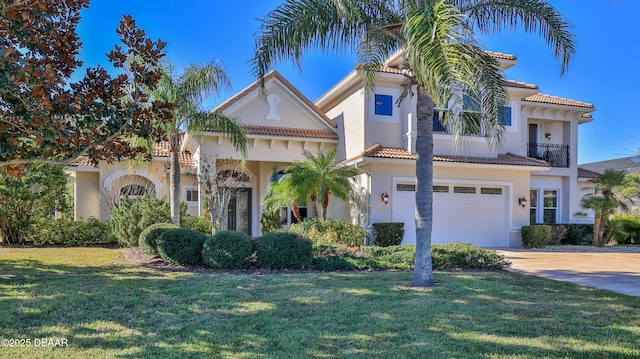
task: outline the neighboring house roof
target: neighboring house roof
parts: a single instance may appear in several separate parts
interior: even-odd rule
[[[508,87],[517,88],[530,89],[534,90],[538,90],[539,88],[536,84],[531,84],[519,81],[511,80],[507,79],[506,82]]]
[[[504,165],[519,166],[550,167],[547,162],[527,157],[517,155],[510,153],[505,154],[499,154],[495,157],[456,156],[454,155],[434,155],[433,162],[463,163],[476,164]],[[401,148],[393,147],[385,147],[379,144],[375,144],[358,155],[344,161],[342,163],[364,157],[371,158],[401,159],[408,160],[416,160],[416,154]]]
[[[491,51],[485,50],[485,54],[486,53],[491,56],[498,59],[510,60],[514,61],[518,59],[517,58],[515,55]]]
[[[608,160],[589,163],[582,164],[579,166],[586,170],[602,173],[607,169],[622,170],[626,171],[626,173],[636,173],[640,172],[640,155],[635,155],[637,156],[633,156]]]
[[[592,104],[574,100],[543,94],[535,94],[525,98],[524,101],[528,102],[532,102],[550,104],[562,105],[592,109],[595,107]]]
[[[596,178],[600,177],[601,174],[598,172],[593,171],[580,167],[578,167],[578,178]]]
[[[285,137],[303,137],[317,139],[327,139],[338,140],[338,134],[333,131],[329,130],[306,129],[300,128],[291,128],[268,126],[264,126],[244,125],[243,127],[246,133],[250,135],[284,136]]]
[[[272,79],[276,79],[284,85],[289,90],[293,93],[309,107],[313,111],[329,125],[334,128],[336,127],[335,122],[329,118],[312,102],[288,81],[277,71],[272,71],[264,76],[264,83]],[[214,109],[214,111],[225,110],[251,92],[259,88],[261,85],[259,79]]]

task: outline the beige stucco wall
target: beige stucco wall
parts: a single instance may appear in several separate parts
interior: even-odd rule
[[[74,217],[77,220],[85,220],[92,217],[96,218],[100,218],[99,194],[100,190],[99,185],[99,173],[93,171],[91,172],[75,171],[70,173],[74,179],[74,196],[75,200]]]

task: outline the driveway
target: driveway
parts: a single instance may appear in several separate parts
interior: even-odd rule
[[[561,247],[538,250],[526,249],[498,248],[497,252],[504,255],[512,264],[510,271],[557,280],[570,282],[585,286],[603,289],[633,296],[640,296],[640,248],[628,247],[611,247],[599,248],[576,246],[559,246]]]

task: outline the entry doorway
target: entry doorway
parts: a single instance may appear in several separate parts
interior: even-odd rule
[[[252,211],[251,204],[252,193],[251,188],[242,188],[235,193],[230,200],[227,212],[227,221],[228,229],[230,230],[242,232],[252,235],[251,230],[252,226],[251,215]]]

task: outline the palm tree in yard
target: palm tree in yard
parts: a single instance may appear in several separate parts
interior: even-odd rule
[[[290,182],[292,188],[296,188],[300,196],[300,200],[310,203],[313,209],[313,216],[319,216],[317,209],[317,203],[319,200],[322,208],[322,218],[326,219],[330,195],[343,200],[348,200],[351,190],[349,179],[357,174],[357,170],[353,166],[336,167],[336,150],[332,149],[326,153],[320,153],[317,156],[305,151],[306,160],[302,162],[295,162],[286,169],[286,180]]]
[[[253,71],[261,79],[276,62],[289,59],[299,65],[304,51],[311,48],[335,52],[351,49],[357,52],[359,60],[358,69],[363,76],[365,87],[371,90],[381,63],[397,50],[403,50],[403,56],[406,82],[405,93],[417,95],[416,228],[417,247],[416,262],[412,283],[416,286],[433,286],[431,255],[433,156],[433,106],[450,109],[448,121],[456,140],[468,129],[463,117],[464,97],[474,98],[481,110],[481,120],[491,146],[496,149],[502,138],[503,127],[498,123],[498,111],[508,98],[504,79],[497,61],[482,50],[476,39],[476,33],[487,34],[519,28],[540,34],[552,49],[561,63],[561,72],[565,71],[574,53],[573,36],[569,30],[570,26],[554,7],[542,0],[288,0],[264,17],[257,34],[255,55],[252,61]]]
[[[585,196],[581,202],[581,207],[593,210],[595,216],[594,220],[593,245],[598,246],[602,246],[607,243],[604,238],[604,234],[609,217],[619,209],[624,211],[628,211],[628,206],[626,202],[637,195],[638,183],[632,183],[633,178],[628,181],[625,172],[611,169],[606,169],[600,176],[590,180],[594,187],[594,192]]]
[[[202,105],[204,99],[224,88],[229,88],[230,84],[228,76],[223,66],[216,61],[202,66],[189,65],[177,78],[172,77],[171,71],[167,71],[161,81],[156,96],[174,105],[173,118],[166,131],[169,138],[170,150],[170,195],[171,219],[173,224],[180,226],[179,204],[180,192],[180,175],[179,156],[181,144],[180,130],[186,130],[192,134],[198,134],[205,130],[214,130],[228,137],[236,148],[244,156],[247,150],[247,140],[242,127],[233,119],[226,117],[220,112],[214,112],[206,111]]]

